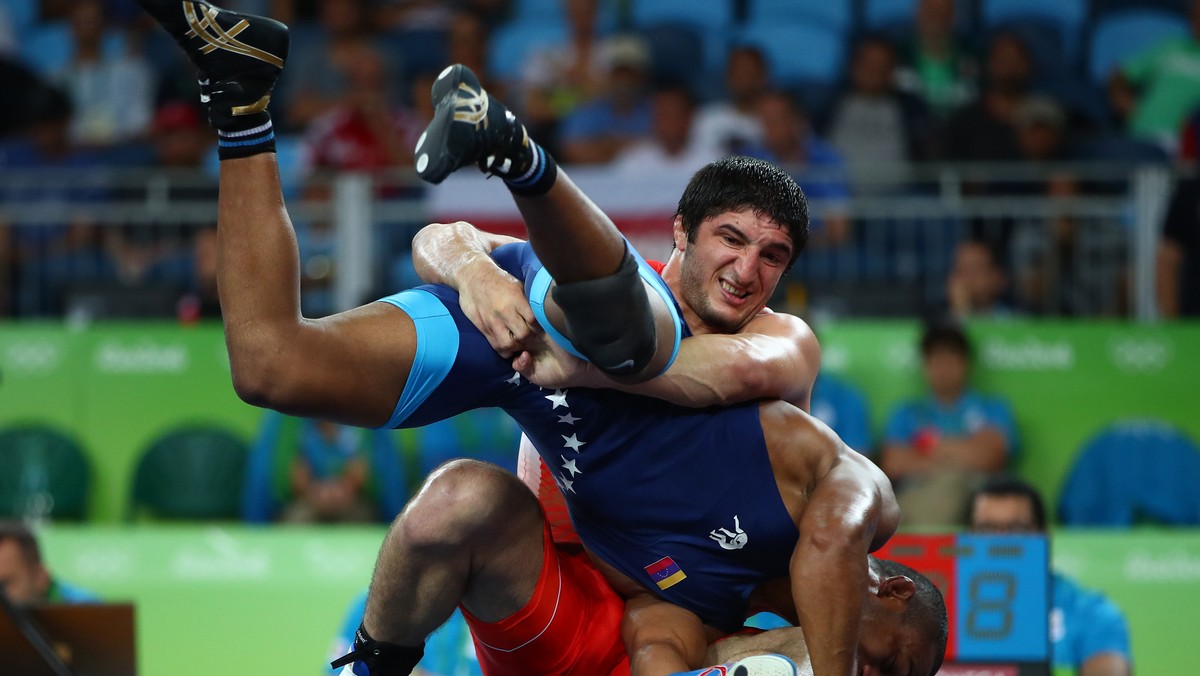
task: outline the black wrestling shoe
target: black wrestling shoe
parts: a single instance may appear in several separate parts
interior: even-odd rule
[[[435,110],[434,117],[419,139],[414,152],[415,166],[419,176],[425,181],[436,184],[442,182],[450,173],[473,162],[486,173],[506,178],[522,175],[533,164],[533,149],[525,128],[507,108],[484,90],[475,74],[465,66],[458,64],[445,68],[431,87]]]
[[[210,124],[218,129],[227,130],[245,126],[244,119],[266,111],[270,96],[287,57],[289,42],[288,28],[284,24],[266,17],[238,13],[222,9],[200,0],[138,0],[139,4],[156,19],[184,50],[197,69],[201,88],[201,100],[208,108]]]

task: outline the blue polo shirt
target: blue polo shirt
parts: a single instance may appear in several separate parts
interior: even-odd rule
[[[1103,653],[1119,653],[1132,663],[1128,627],[1121,610],[1110,600],[1099,592],[1081,587],[1074,581],[1060,573],[1055,572],[1052,577],[1053,602],[1050,619],[1050,627],[1054,665],[1058,668],[1078,669],[1090,658]]]
[[[932,431],[947,437],[963,437],[971,435],[986,426],[997,428],[1006,438],[1006,450],[1011,458],[1017,447],[1017,438],[1014,417],[1008,403],[1000,398],[984,395],[968,390],[953,404],[946,406],[930,396],[900,404],[891,414],[886,430],[886,442],[912,444],[921,432]]]

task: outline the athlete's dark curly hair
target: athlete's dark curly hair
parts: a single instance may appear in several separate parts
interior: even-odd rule
[[[948,613],[942,593],[929,578],[908,566],[891,560],[871,557],[871,560],[884,577],[905,576],[914,582],[916,589],[904,612],[904,622],[909,625],[916,626],[927,641],[933,642],[935,648],[935,660],[930,676],[938,672],[944,659],[948,637]]]
[[[792,256],[789,266],[806,246],[809,220],[807,199],[802,190],[790,176],[771,163],[750,157],[734,156],[711,163],[701,169],[692,177],[679,200],[676,215],[680,217],[689,242],[694,242],[696,230],[704,219],[728,211],[751,209],[758,214],[766,216],[789,232],[793,246]]]

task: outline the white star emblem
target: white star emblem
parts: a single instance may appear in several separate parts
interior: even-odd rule
[[[569,437],[564,435],[560,435],[564,440],[564,446],[571,449],[576,452],[580,452],[580,447],[586,444],[588,442],[579,441],[576,436],[576,434],[573,434]]]
[[[552,410],[560,406],[569,408],[566,398],[566,392],[557,388],[553,395],[547,395],[544,397],[553,403]]]
[[[504,382],[514,385],[520,385],[521,376],[520,376],[519,372],[514,372],[512,376]]]
[[[568,460],[563,456],[560,455],[560,458],[564,461],[562,466],[570,472],[572,479],[577,474],[582,472],[577,468],[575,459]]]
[[[573,486],[574,481],[564,478],[560,478],[561,485],[563,490],[568,492],[575,493]]]
[[[582,419],[574,416],[569,412],[568,414],[559,416],[558,422],[567,424],[571,425]]]

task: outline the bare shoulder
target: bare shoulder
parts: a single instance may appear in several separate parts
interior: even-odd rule
[[[743,334],[754,333],[784,337],[793,337],[801,341],[810,341],[815,345],[817,341],[814,333],[806,322],[801,318],[791,314],[773,311],[765,307],[761,312],[753,317],[739,332]]]

